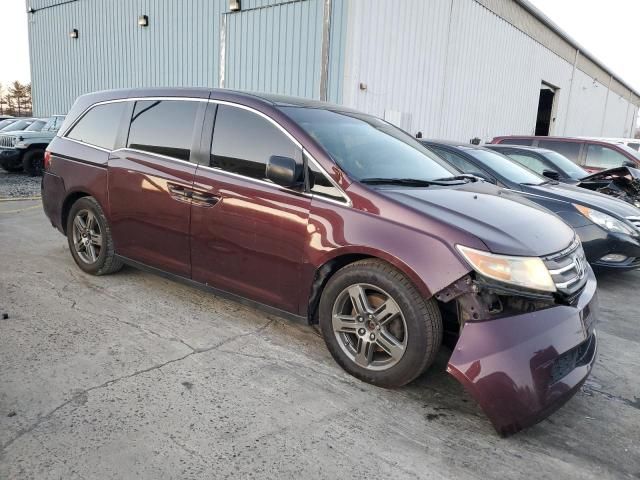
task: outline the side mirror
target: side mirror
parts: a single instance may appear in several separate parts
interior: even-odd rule
[[[265,175],[267,179],[278,185],[285,187],[294,187],[302,184],[302,165],[298,164],[293,158],[281,156],[271,156],[267,162]]]
[[[493,178],[482,172],[470,171],[472,172],[466,172],[477,177],[481,178],[487,182],[493,184],[497,184],[497,179]]]
[[[552,180],[554,180],[559,181],[560,177],[559,173],[556,171],[545,169],[542,173],[543,176]]]
[[[623,165],[624,167],[637,168],[639,167],[633,162],[631,161],[625,161]]]

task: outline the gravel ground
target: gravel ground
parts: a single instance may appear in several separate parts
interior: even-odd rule
[[[15,198],[40,196],[40,189],[41,177],[31,177],[23,173],[9,173],[0,169],[0,199],[7,198]]]

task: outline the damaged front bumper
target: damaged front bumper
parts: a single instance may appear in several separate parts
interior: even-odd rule
[[[580,294],[571,305],[558,305],[530,312],[479,321],[470,320],[465,323],[448,364],[448,372],[454,376],[477,401],[499,434],[506,436],[539,422],[561,406],[575,394],[590,373],[596,357],[597,341],[594,325],[598,315],[598,305],[595,276],[589,268],[587,281]]]
[[[596,173],[581,179],[577,186],[618,198],[637,207],[640,207],[640,170],[630,167],[618,167]]]

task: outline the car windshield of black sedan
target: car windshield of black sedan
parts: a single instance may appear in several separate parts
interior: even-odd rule
[[[547,179],[520,165],[507,157],[489,150],[473,149],[468,149],[467,153],[473,157],[490,170],[509,181],[520,184],[539,185],[547,182]]]
[[[355,179],[410,179],[422,181],[431,181],[461,174],[451,167],[447,166],[433,154],[409,135],[397,128],[375,117],[363,114],[339,112],[322,109],[298,107],[282,107],[282,110],[318,142],[345,172]]]
[[[571,178],[577,180],[581,179],[590,174],[586,171],[566,157],[556,152],[552,151],[545,151],[543,155],[551,161],[555,165],[559,168],[563,170]]]

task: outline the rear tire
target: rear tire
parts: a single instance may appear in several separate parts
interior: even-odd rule
[[[115,254],[110,228],[107,220],[101,207],[95,198],[88,196],[79,199],[72,205],[68,217],[66,231],[70,251],[77,265],[87,273],[98,276],[117,272],[123,265],[122,261],[117,258]]]
[[[0,167],[4,170],[11,173],[19,172],[23,170],[23,167],[21,162],[11,162],[5,159],[5,160],[0,161]]]
[[[42,175],[43,170],[44,166],[44,150],[38,149],[34,149],[26,152],[23,157],[22,163],[22,167],[25,172],[26,173],[31,176],[37,176]]]
[[[319,307],[319,322],[326,345],[336,362],[352,375],[366,382],[386,388],[400,387],[412,381],[432,364],[442,342],[442,321],[439,309],[434,299],[425,300],[412,282],[401,272],[385,262],[375,259],[367,259],[350,264],[335,273],[328,282],[322,294]]]

